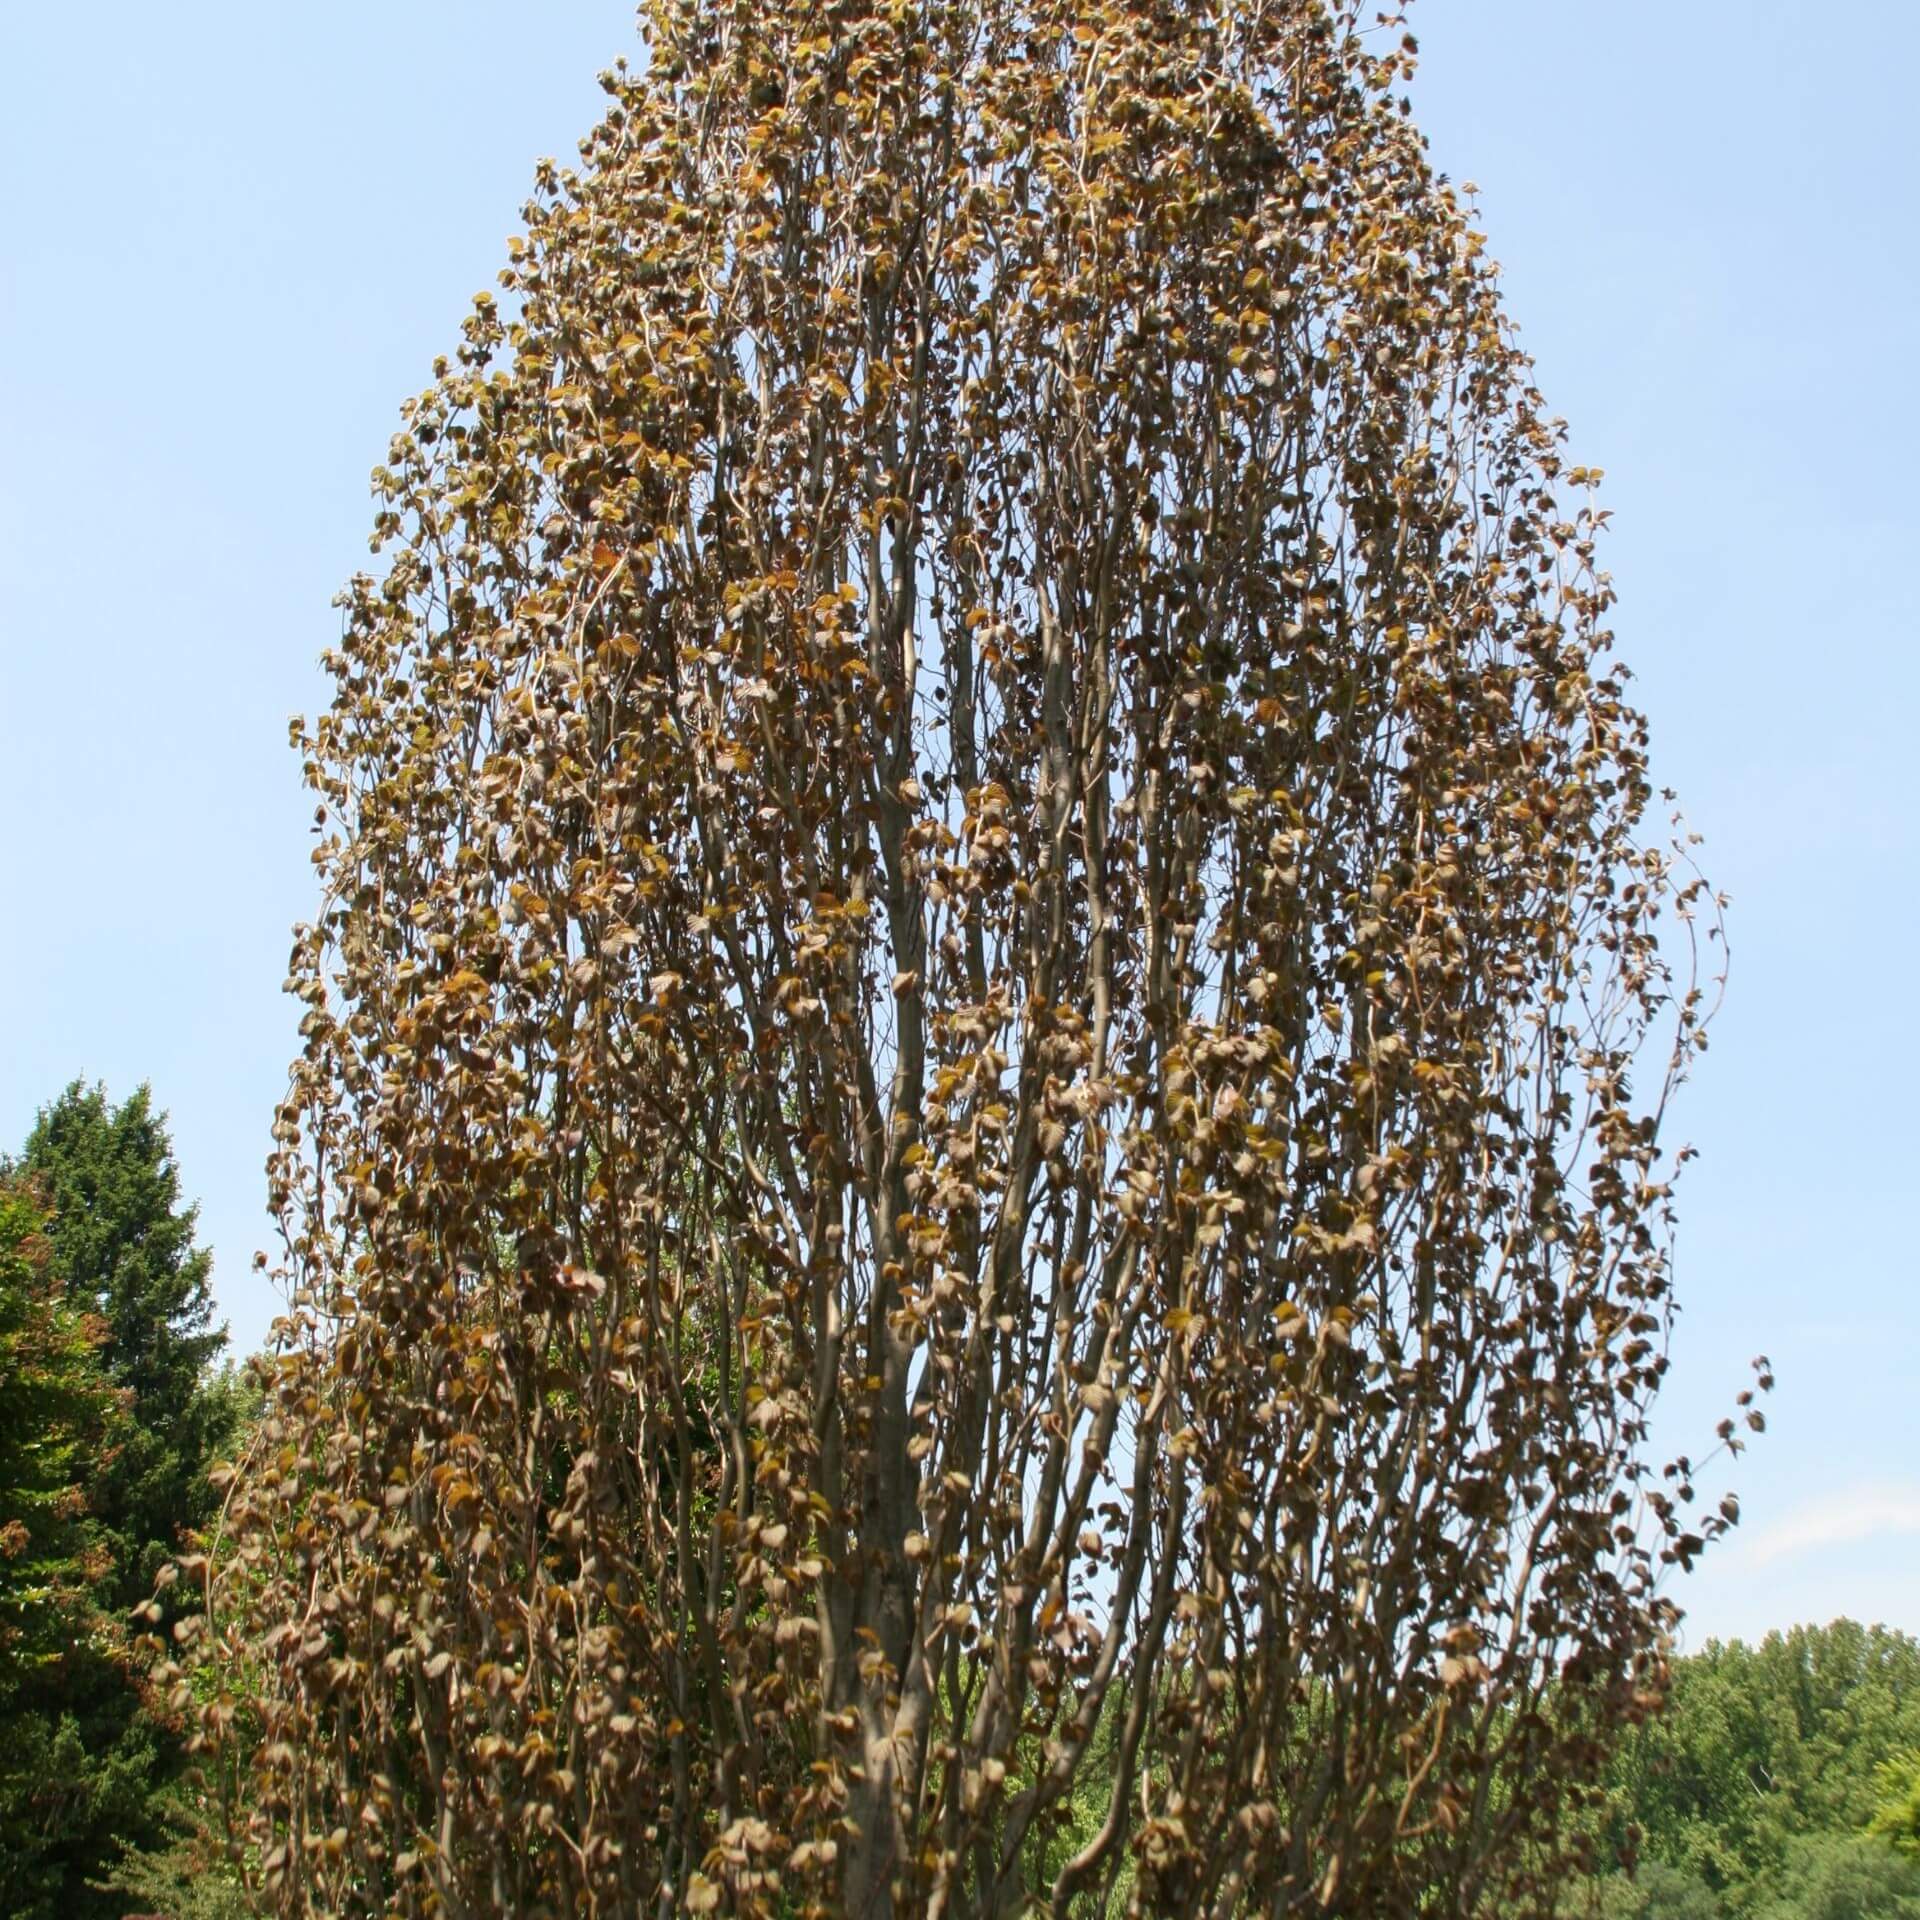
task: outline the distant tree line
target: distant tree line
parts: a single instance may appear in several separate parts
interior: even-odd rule
[[[1615,1861],[1631,1855],[1638,1828],[1639,1875],[1614,1874],[1593,1889],[1595,1909],[1613,1920],[1901,1920],[1920,1915],[1920,1643],[1903,1633],[1842,1621],[1769,1635],[1759,1647],[1714,1643],[1677,1663],[1666,1707],[1627,1740],[1614,1760],[1606,1843]]]

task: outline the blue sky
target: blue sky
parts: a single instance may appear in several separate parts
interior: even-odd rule
[[[1920,149],[1912,100],[1920,5],[1880,9],[1869,32],[1811,0],[1428,0],[1413,11],[1425,56],[1414,99],[1442,170],[1475,183],[1514,311],[1579,460],[1606,468],[1621,644],[1655,724],[1657,775],[1681,790],[1715,881],[1734,895],[1732,994],[1677,1125],[1704,1150],[1683,1187],[1679,1331],[1662,1439],[1702,1450],[1756,1351],[1777,1363],[1769,1432],[1733,1470],[1746,1517],[1733,1543],[1682,1589],[1694,1641],[1844,1612],[1920,1630],[1920,1316],[1913,1228],[1920,1040],[1910,1006],[1920,842],[1911,795],[1920,682],[1912,598]],[[539,154],[566,154],[597,112],[596,70],[632,44],[627,0],[344,0],[319,9],[101,4],[6,9],[0,32],[0,850],[0,1144],[19,1140],[36,1106],[76,1074],[156,1087],[216,1257],[220,1300],[243,1347],[261,1338],[275,1304],[247,1267],[266,1236],[261,1161],[295,1034],[280,987],[291,923],[312,909],[303,801],[285,722],[320,699],[316,657],[338,630],[330,596],[365,556],[368,471],[474,292],[491,283]]]

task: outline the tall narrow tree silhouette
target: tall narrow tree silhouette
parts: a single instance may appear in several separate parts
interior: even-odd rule
[[[1597,513],[1513,342],[1480,239],[1405,112],[1412,44],[1333,0],[657,0],[577,171],[545,167],[499,301],[484,295],[376,475],[384,569],[347,594],[332,706],[300,740],[320,807],[323,902],[292,963],[308,1013],[272,1168],[295,1293],[261,1444],[236,1481],[199,1634],[216,1667],[265,1648],[258,1697],[207,1704],[208,1734],[258,1724],[241,1806],[281,1913],[1014,1915],[1525,1912],[1548,1903],[1608,1734],[1658,1696],[1665,1565],[1708,1535],[1643,1458],[1667,1302],[1667,1096],[1699,1043],[1704,989],[1683,965],[1700,884],[1645,837],[1645,733],[1612,662]]]

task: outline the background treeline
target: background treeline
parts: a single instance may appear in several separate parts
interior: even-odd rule
[[[1611,1920],[1799,1920],[1877,1920],[1920,1915],[1920,1646],[1906,1634],[1844,1622],[1768,1636],[1760,1647],[1713,1644],[1678,1663],[1666,1710],[1639,1730],[1616,1759],[1607,1845],[1615,1857],[1629,1846],[1631,1826],[1642,1831],[1638,1880],[1613,1877],[1595,1889],[1595,1906]]]
[[[140,1680],[132,1610],[150,1598],[159,1568],[214,1511],[208,1471],[246,1418],[245,1388],[221,1362],[227,1336],[214,1325],[209,1252],[195,1245],[196,1208],[184,1204],[166,1125],[144,1087],[115,1107],[101,1088],[75,1084],[43,1110],[17,1157],[0,1159],[0,1914],[14,1920],[93,1920],[156,1905],[183,1920],[190,1900],[219,1898],[220,1877],[191,1892],[210,1858],[186,1784],[177,1728]]]
[[[44,1110],[17,1156],[0,1161],[0,1913],[12,1920],[104,1920],[138,1910],[197,1920],[244,1910],[187,1772],[175,1724],[141,1683],[133,1620],[164,1561],[215,1514],[209,1467],[235,1450],[249,1402],[213,1320],[209,1252],[195,1245],[195,1208],[184,1203],[166,1126],[144,1087],[116,1107],[101,1088],[76,1083]],[[1668,1707],[1634,1734],[1616,1759],[1598,1853],[1611,1869],[1569,1895],[1569,1909],[1617,1920],[1920,1920],[1920,1641],[1843,1621],[1769,1636],[1760,1647],[1714,1644],[1677,1662]],[[1617,1868],[1638,1851],[1637,1875]]]

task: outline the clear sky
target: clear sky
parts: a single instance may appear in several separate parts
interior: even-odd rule
[[[1920,1163],[1920,1036],[1909,1011],[1916,929],[1914,512],[1920,6],[1903,0],[1866,20],[1812,0],[1426,0],[1412,12],[1425,56],[1414,99],[1442,170],[1474,182],[1514,310],[1579,460],[1606,468],[1621,641],[1655,723],[1657,775],[1679,789],[1733,906],[1734,974],[1728,1007],[1677,1123],[1704,1151],[1683,1187],[1679,1333],[1662,1437],[1701,1450],[1757,1351],[1777,1362],[1769,1431],[1733,1471],[1746,1515],[1734,1542],[1681,1590],[1694,1640],[1844,1613],[1920,1630],[1920,1294],[1912,1224]],[[289,716],[316,706],[334,590],[365,558],[368,471],[475,291],[491,283],[539,154],[567,155],[597,111],[596,70],[632,44],[627,0],[339,0],[325,8],[100,1],[0,10],[0,1145],[75,1074],[124,1092],[146,1078],[167,1110],[237,1343],[257,1344],[275,1307],[248,1262],[262,1244],[266,1129],[296,1038],[280,985],[291,924],[314,906]]]

